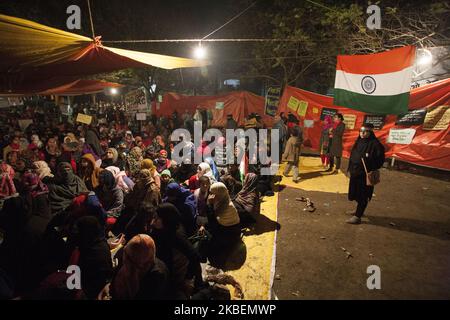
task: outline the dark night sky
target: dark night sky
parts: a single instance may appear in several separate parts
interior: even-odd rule
[[[96,35],[102,35],[103,40],[149,39],[200,38],[211,32],[248,6],[252,1],[244,1],[230,0],[224,1],[202,0],[189,1],[171,0],[160,1],[138,0],[91,0]],[[32,0],[0,1],[0,13],[28,19],[67,31],[66,22],[68,16],[65,9],[72,4],[78,4],[82,11],[82,30],[70,31],[84,35],[91,36],[86,0],[62,0],[56,1]],[[190,54],[189,48],[195,45],[194,43],[165,45],[157,44],[139,44],[131,45],[115,44],[110,46],[123,47],[159,53],[186,55]],[[242,24],[232,23],[211,37],[250,37],[248,30],[242,30]],[[253,8],[239,18],[245,21],[245,15],[252,13]],[[222,45],[215,45],[216,51]]]

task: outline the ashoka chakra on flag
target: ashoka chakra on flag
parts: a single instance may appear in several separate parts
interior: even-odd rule
[[[408,109],[409,97],[415,52],[415,47],[411,46],[408,46],[380,53],[367,55],[337,56],[336,78],[335,80],[334,105],[341,106],[375,114],[402,114],[406,113]]]

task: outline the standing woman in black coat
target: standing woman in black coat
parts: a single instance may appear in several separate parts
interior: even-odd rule
[[[367,186],[366,181],[366,175],[362,160],[363,158],[369,173],[382,167],[385,159],[385,151],[384,147],[376,137],[373,131],[373,125],[369,124],[365,124],[360,130],[359,136],[352,149],[349,161],[348,171],[350,175],[350,179],[348,197],[349,201],[356,201],[358,205],[353,217],[346,221],[350,224],[359,224],[369,201],[371,200],[374,188],[373,186]]]

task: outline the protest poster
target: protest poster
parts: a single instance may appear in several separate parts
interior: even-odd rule
[[[265,102],[265,114],[273,117],[276,115],[278,108],[279,101],[281,92],[281,86],[271,86],[267,88],[267,90]]]
[[[297,111],[298,106],[300,102],[299,100],[292,96],[291,96],[288,102],[288,108],[294,110],[292,111]]]
[[[320,120],[323,121],[327,115],[331,116],[332,117],[339,112],[337,112],[337,109],[327,108],[322,108],[321,117],[320,115]]]
[[[218,110],[223,110],[224,108],[224,102],[216,102],[215,109]]]
[[[441,106],[433,107],[428,110],[424,120],[423,126],[423,130],[446,130],[449,124],[450,120],[450,106],[446,105]]]
[[[389,134],[387,141],[387,143],[399,144],[403,144],[406,145],[411,144],[416,132],[416,130],[411,128],[407,128],[409,129],[390,129]]]
[[[136,120],[141,121],[145,121],[146,119],[146,115],[147,117],[146,113],[136,113]]]
[[[76,121],[85,124],[91,124],[92,120],[92,116],[90,116],[85,114],[79,113],[77,115]]]
[[[394,123],[397,125],[409,126],[414,125],[420,125],[424,123],[424,121],[427,111],[426,109],[416,109],[418,110],[413,110],[403,115],[399,115],[396,122]]]
[[[304,128],[310,128],[314,127],[314,120],[305,119],[304,122]]]
[[[308,107],[308,103],[309,102],[301,100],[303,101],[299,101],[297,112],[300,117],[304,117],[306,114],[306,112]]]
[[[343,114],[345,127],[346,129],[353,130],[355,127],[356,119],[357,119],[356,115],[352,114]]]
[[[365,115],[363,124],[371,124],[374,126],[374,130],[381,130],[383,127],[385,123],[385,115]]]

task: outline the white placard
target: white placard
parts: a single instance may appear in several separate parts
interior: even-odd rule
[[[136,120],[145,121],[146,119],[146,113],[136,113]]]
[[[305,118],[304,123],[304,127],[306,128],[310,128],[314,127],[314,120],[306,120]]]
[[[407,129],[390,129],[389,134],[387,141],[387,143],[403,144],[407,145],[411,143],[415,135],[416,131],[415,129],[409,128]]]

